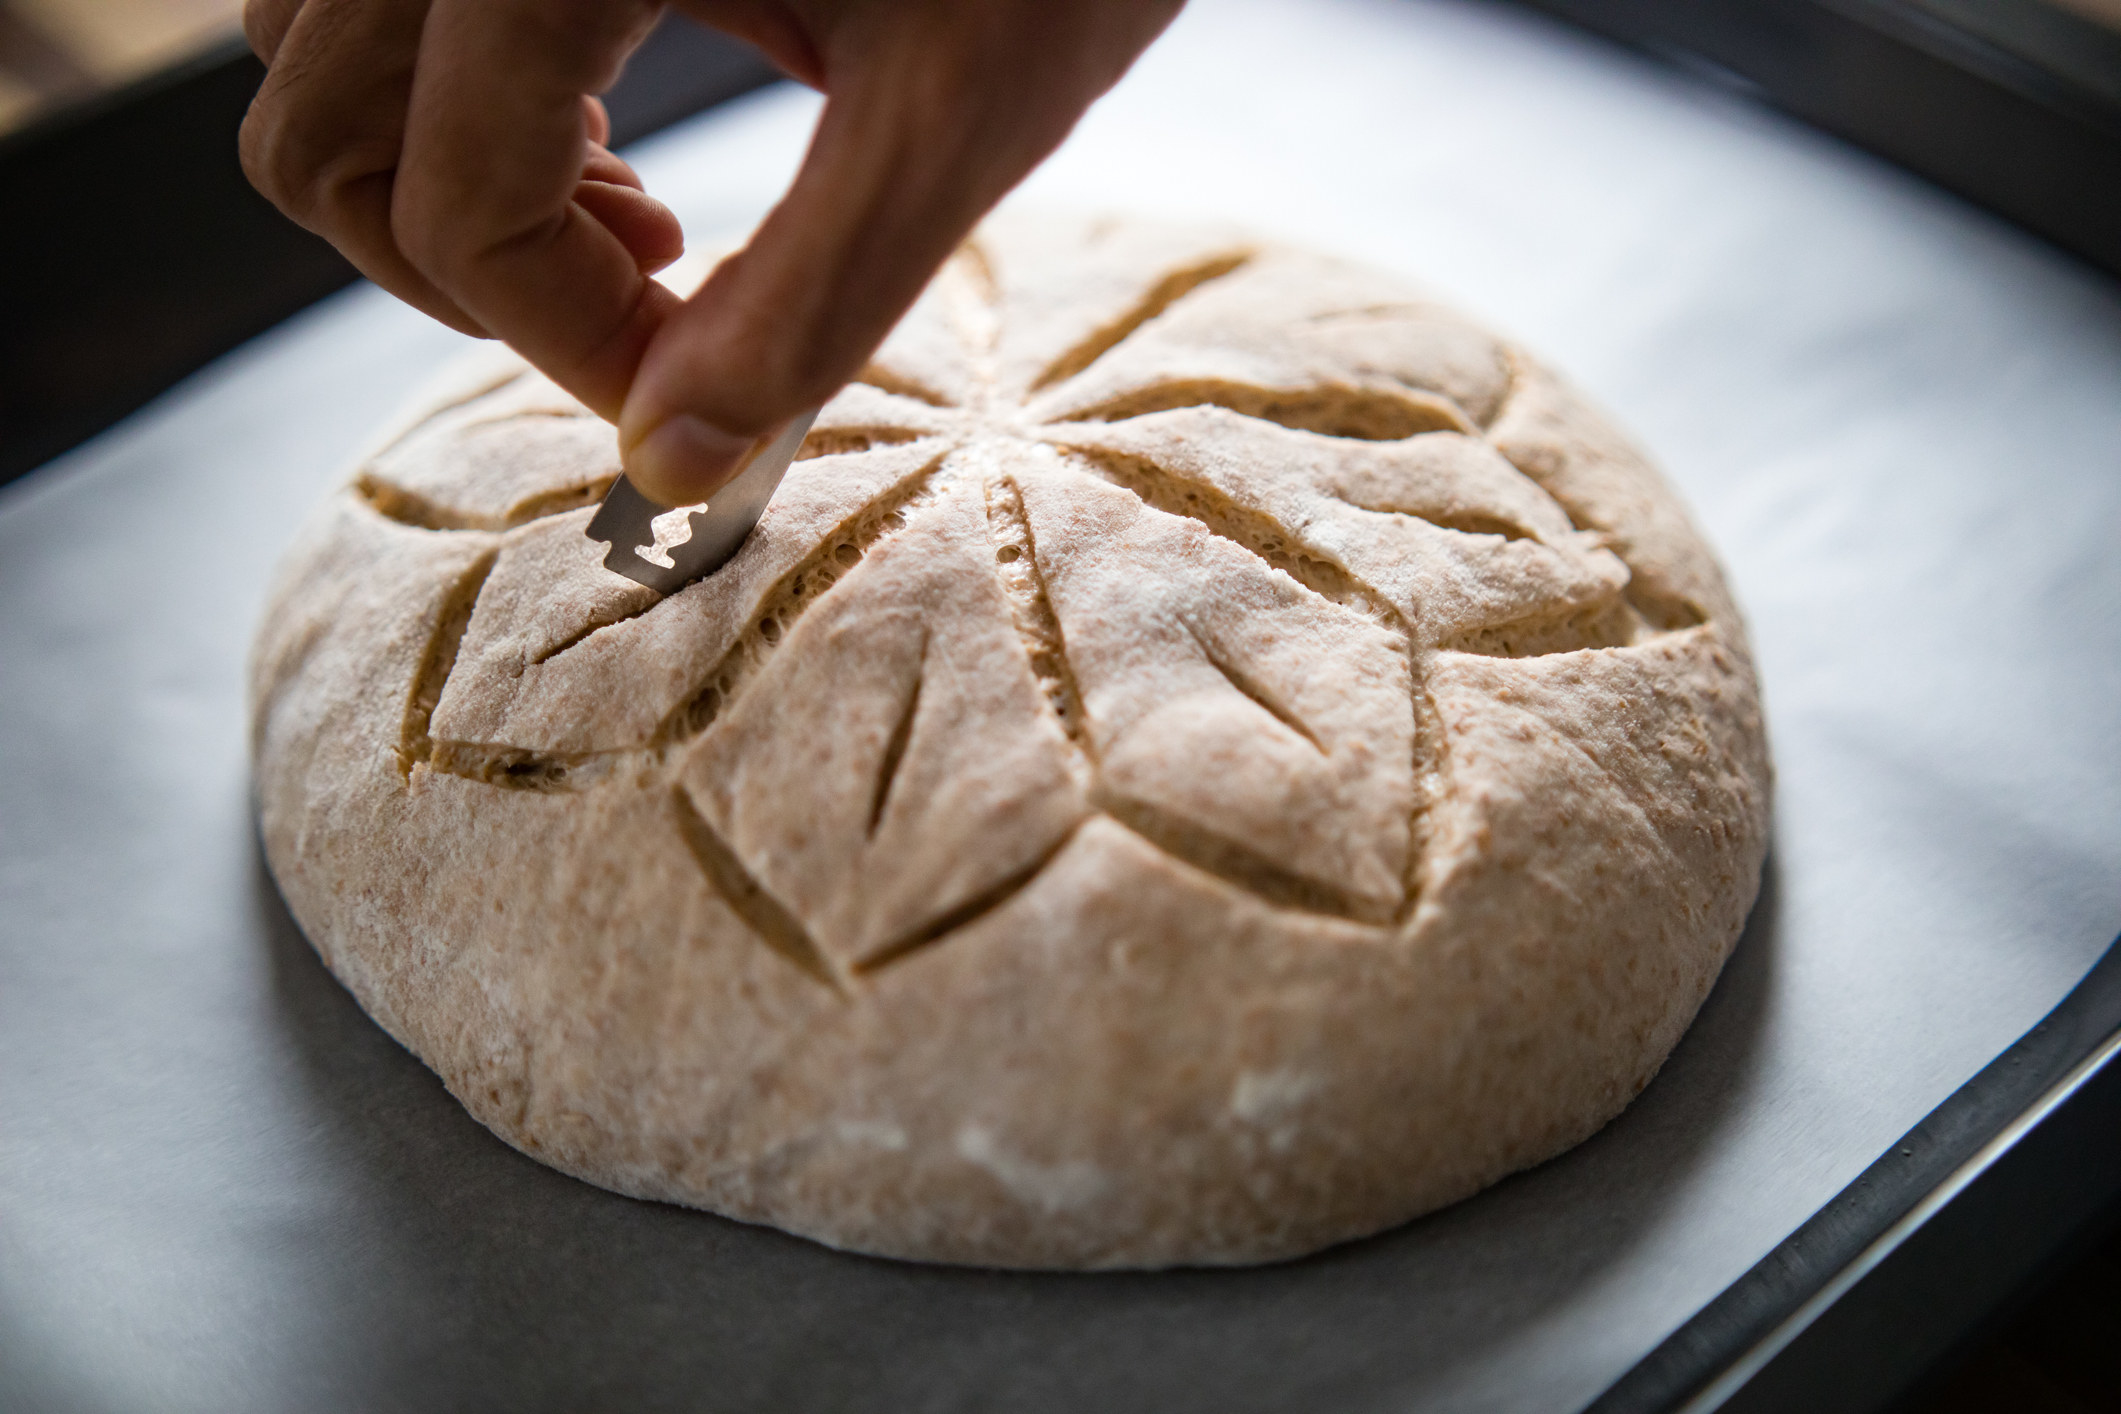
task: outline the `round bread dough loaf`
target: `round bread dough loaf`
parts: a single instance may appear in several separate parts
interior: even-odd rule
[[[1281,1259],[1401,1223],[1580,1142],[1642,1089],[1705,998],[1754,898],[1765,847],[1769,765],[1743,626],[1709,551],[1646,461],[1547,369],[1394,276],[1228,232],[1087,219],[994,222],[952,259],[859,380],[828,405],[768,512],[728,566],[666,599],[604,569],[583,528],[618,467],[613,430],[515,359],[485,354],[379,445],[291,549],[257,638],[253,674],[256,786],[272,873],[332,972],[498,1136],[541,1161],[618,1192],[697,1206],[871,1254],[1019,1267],[1143,1267]]]

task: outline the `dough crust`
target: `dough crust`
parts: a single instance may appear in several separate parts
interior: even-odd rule
[[[1222,230],[1021,217],[992,224],[950,262],[867,371],[826,409],[773,505],[733,562],[666,600],[605,570],[582,529],[618,466],[610,428],[512,357],[484,353],[381,442],[290,551],[256,640],[252,688],[258,802],[272,872],[330,969],[495,1134],[542,1161],[616,1191],[697,1206],[867,1253],[1017,1267],[1143,1267],[1281,1259],[1401,1223],[1580,1142],[1645,1086],[1710,989],[1754,897],[1766,843],[1769,765],[1745,632],[1711,555],[1656,472],[1550,371],[1396,277]]]

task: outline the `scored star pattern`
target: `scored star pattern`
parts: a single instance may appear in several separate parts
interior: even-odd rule
[[[430,532],[485,535],[493,546],[445,596],[433,650],[408,695],[402,765],[543,792],[633,788],[647,760],[708,880],[765,941],[825,983],[846,988],[1009,900],[1099,812],[1182,860],[1280,905],[1387,927],[1408,912],[1426,754],[1419,677],[1432,652],[1569,652],[1631,643],[1654,631],[1628,602],[1629,569],[1484,435],[1513,396],[1515,355],[1491,337],[1386,275],[1213,232],[1051,222],[991,228],[954,258],[859,380],[825,409],[770,511],[735,561],[667,600],[602,570],[581,526],[616,469],[609,429],[535,374],[489,375],[371,459],[356,488],[376,512]]]

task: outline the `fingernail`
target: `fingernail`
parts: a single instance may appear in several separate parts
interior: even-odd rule
[[[639,442],[625,460],[625,473],[635,489],[651,500],[670,507],[694,504],[706,500],[731,478],[755,440],[730,433],[693,416],[681,414],[669,418]]]

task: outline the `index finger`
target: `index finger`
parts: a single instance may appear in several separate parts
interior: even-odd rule
[[[606,90],[661,10],[649,0],[435,0],[424,28],[391,210],[393,237],[418,269],[480,322],[603,416],[616,420],[642,349],[678,299],[646,276],[621,241],[573,200],[589,130],[582,97]]]

